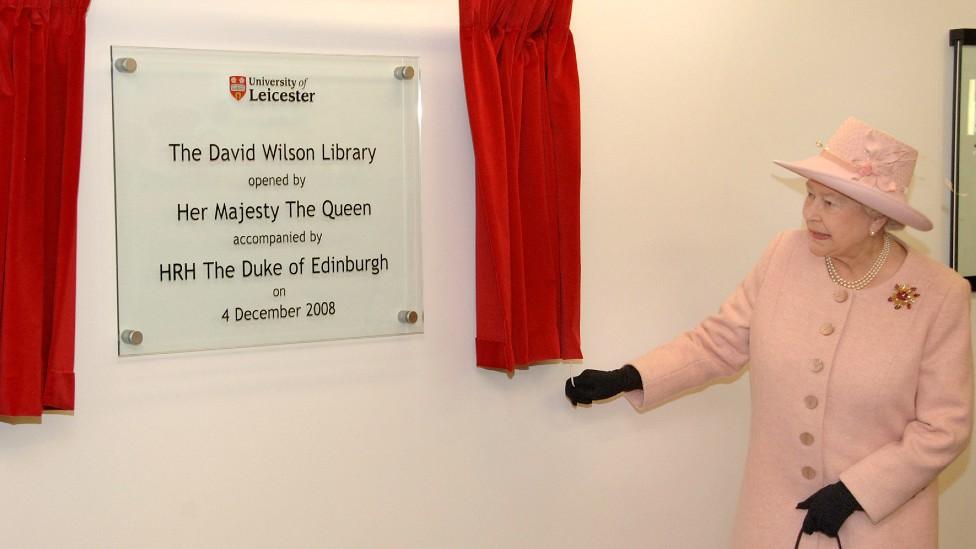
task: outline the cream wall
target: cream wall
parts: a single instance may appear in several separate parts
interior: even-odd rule
[[[0,546],[17,548],[406,547],[635,547],[713,549],[727,545],[745,450],[748,412],[747,380],[718,384],[641,415],[621,400],[574,410],[561,394],[564,378],[581,367],[613,368],[708,315],[747,271],[773,233],[799,224],[800,181],[770,164],[773,158],[794,159],[813,154],[815,140],[828,137],[844,116],[855,114],[913,143],[921,152],[912,200],[936,222],[934,232],[905,234],[908,241],[943,261],[947,256],[947,199],[943,184],[948,155],[949,27],[976,27],[976,10],[970,0],[769,2],[747,0],[575,2],[574,25],[582,84],[583,138],[583,365],[540,365],[508,376],[474,367],[473,164],[460,72],[456,1],[276,1],[144,2],[96,0],[90,12],[78,246],[77,413],[45,416],[43,425],[0,425]],[[116,357],[112,147],[109,54],[109,44],[249,50],[421,55],[424,96],[423,228],[426,335],[120,360]],[[976,470],[970,450],[943,475],[942,547],[976,547],[971,514],[976,498]]]

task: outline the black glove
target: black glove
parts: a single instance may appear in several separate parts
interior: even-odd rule
[[[808,511],[802,526],[803,533],[808,534],[819,531],[831,537],[837,537],[839,529],[849,516],[855,511],[863,509],[845,485],[841,481],[824,487],[802,502],[797,505],[796,509],[804,509]]]
[[[575,407],[578,403],[591,404],[593,400],[600,400],[609,398],[621,392],[639,389],[643,388],[641,377],[636,368],[628,364],[619,369],[608,371],[586,369],[578,376],[567,380],[565,386],[565,393]]]

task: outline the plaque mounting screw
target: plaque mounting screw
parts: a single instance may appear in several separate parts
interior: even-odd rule
[[[125,73],[134,73],[137,69],[137,61],[133,58],[117,58],[114,64],[115,68],[120,72]]]
[[[418,321],[419,317],[418,313],[415,311],[399,311],[398,315],[398,319],[401,323],[410,324],[414,324]]]
[[[143,335],[141,331],[135,330],[127,329],[122,331],[121,336],[121,340],[125,343],[131,345],[140,345],[143,340]]]
[[[397,79],[404,80],[409,80],[413,78],[415,74],[415,70],[412,66],[406,65],[408,66],[402,66],[396,67],[394,71],[394,75]]]

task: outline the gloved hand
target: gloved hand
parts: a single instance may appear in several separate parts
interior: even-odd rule
[[[591,404],[593,400],[600,400],[609,398],[623,391],[642,389],[642,381],[639,373],[633,366],[628,364],[619,369],[608,371],[586,369],[579,375],[573,378],[567,379],[565,386],[565,393],[575,407],[578,403]]]
[[[839,530],[848,517],[855,511],[863,509],[845,485],[841,481],[824,487],[796,506],[797,509],[803,509],[808,511],[803,523],[802,532],[808,534],[819,531],[831,537],[837,537]]]

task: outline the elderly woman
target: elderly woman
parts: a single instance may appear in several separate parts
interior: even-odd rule
[[[847,119],[818,155],[793,163],[776,163],[808,179],[803,212],[805,230],[785,232],[773,240],[756,266],[717,312],[695,328],[616,371],[587,370],[566,382],[566,393],[575,406],[623,393],[636,408],[654,407],[680,392],[723,376],[733,376],[749,361],[752,406],[750,443],[732,545],[744,549],[847,546],[854,549],[937,548],[937,475],[964,450],[971,432],[973,391],[969,283],[955,272],[915,251],[887,232],[892,228],[932,229],[931,221],[906,203],[906,190],[913,173],[917,151],[856,119]]]

